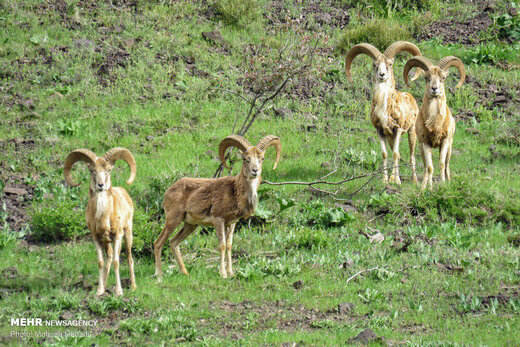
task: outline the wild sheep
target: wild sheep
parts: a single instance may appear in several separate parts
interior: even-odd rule
[[[241,152],[243,162],[241,170],[237,176],[212,179],[190,178],[183,178],[174,183],[165,193],[163,205],[166,218],[165,226],[154,244],[154,249],[156,266],[155,275],[160,280],[162,276],[161,261],[161,253],[165,243],[176,228],[184,221],[183,227],[170,241],[171,249],[178,264],[180,273],[188,275],[180,253],[179,244],[196,230],[198,225],[214,226],[219,244],[220,260],[219,273],[224,278],[233,275],[231,252],[234,228],[237,221],[241,218],[247,218],[254,213],[258,200],[257,190],[261,180],[262,165],[265,151],[269,146],[274,146],[276,150],[276,159],[273,170],[276,168],[281,156],[281,143],[278,137],[271,135],[267,136],[260,140],[257,146],[252,146],[244,137],[237,135],[230,135],[221,141],[219,148],[219,154],[222,164],[227,168],[225,161],[225,152],[230,147],[237,147]],[[224,266],[226,253],[228,265]]]
[[[356,45],[348,52],[345,62],[345,72],[348,79],[352,82],[351,71],[351,66],[355,57],[360,54],[365,54],[373,59],[374,75],[373,80],[374,84],[373,97],[370,116],[372,124],[376,128],[382,150],[383,162],[383,181],[392,183],[401,184],[399,173],[399,162],[400,158],[399,149],[402,132],[408,133],[408,137],[413,181],[417,184],[417,178],[415,170],[415,147],[416,141],[415,124],[419,109],[413,96],[405,92],[400,92],[395,89],[395,81],[393,71],[394,57],[401,52],[407,52],[415,56],[422,54],[414,44],[404,41],[398,41],[389,46],[383,54],[373,45],[366,43]],[[387,152],[385,138],[393,152],[393,163],[392,174],[388,180],[387,165]]]
[[[428,184],[432,188],[433,167],[432,160],[432,148],[440,148],[439,168],[441,181],[450,180],[450,170],[449,166],[452,150],[453,139],[455,131],[455,122],[450,110],[447,105],[444,84],[449,72],[449,67],[455,67],[459,70],[460,78],[457,88],[461,87],[465,79],[465,69],[463,63],[459,58],[452,56],[441,58],[437,66],[433,66],[430,60],[424,57],[416,57],[412,58],[406,63],[403,72],[405,81],[409,86],[408,77],[409,70],[416,66],[425,72],[426,85],[422,103],[417,122],[417,133],[421,147],[421,152],[425,168],[425,172],[422,183],[422,189],[425,189]]]
[[[112,148],[103,157],[98,157],[88,149],[77,149],[68,154],[65,161],[64,170],[65,178],[68,184],[74,187],[80,185],[72,180],[71,173],[72,166],[78,161],[85,162],[90,172],[89,198],[86,210],[86,217],[87,227],[91,231],[96,248],[98,259],[99,276],[98,297],[106,291],[107,279],[111,264],[113,261],[116,279],[116,286],[115,295],[123,295],[119,272],[119,263],[122,239],[124,235],[130,272],[131,289],[136,290],[133,259],[131,254],[132,240],[133,203],[127,192],[122,187],[112,187],[110,173],[116,161],[120,159],[127,162],[131,171],[127,184],[132,184],[136,175],[136,163],[130,151],[124,148]],[[105,263],[104,252],[107,258]]]

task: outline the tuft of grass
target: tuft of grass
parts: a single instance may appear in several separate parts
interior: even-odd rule
[[[260,12],[260,8],[258,0],[216,0],[213,5],[216,11],[222,18],[225,22],[232,25],[236,25],[241,27],[245,27],[251,23],[255,22],[258,17]]]
[[[382,51],[391,44],[396,41],[403,40],[408,41],[412,39],[412,34],[409,28],[396,21],[389,19],[371,19],[368,23],[360,24],[348,29],[343,35],[336,47],[337,50],[342,53],[346,53],[353,45],[365,42],[369,42],[380,50]]]

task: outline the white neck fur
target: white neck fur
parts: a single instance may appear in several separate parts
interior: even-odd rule
[[[437,97],[431,98],[429,100],[425,122],[426,127],[430,130],[440,127],[444,122],[446,115],[446,100],[444,96]]]
[[[374,111],[376,115],[380,118],[383,125],[386,125],[388,122],[388,112],[387,114],[388,100],[392,91],[391,79],[390,78],[383,82],[376,81],[374,85]]]
[[[107,191],[103,191],[99,192],[95,192],[94,195],[96,210],[95,217],[97,221],[105,216],[108,205],[108,196]]]
[[[247,179],[248,185],[249,183],[248,196],[248,203],[253,206],[255,210],[258,203],[258,192],[257,192],[259,185],[260,181],[260,177],[257,177],[253,179]]]

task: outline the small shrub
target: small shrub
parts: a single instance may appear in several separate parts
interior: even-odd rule
[[[476,65],[488,64],[495,65],[500,62],[507,61],[514,61],[517,57],[517,46],[508,47],[510,46],[497,45],[492,43],[488,43],[486,44],[481,44],[471,49],[465,50],[463,56],[462,54],[461,60],[466,64],[478,64]]]
[[[64,119],[59,119],[57,122],[57,130],[59,134],[67,136],[75,136],[79,134],[79,133],[84,134],[84,131],[85,125],[78,120]]]
[[[217,0],[213,5],[216,11],[223,19],[226,23],[234,25],[242,26],[246,26],[252,22],[256,20],[259,14],[259,5],[257,0]]]
[[[496,32],[498,37],[504,39],[509,39],[512,41],[520,41],[520,13],[513,16],[506,13],[501,15],[494,17],[494,22],[493,27]]]
[[[196,326],[192,321],[180,316],[175,312],[167,312],[166,314],[162,314],[157,317],[153,317],[149,319],[131,318],[121,321],[120,328],[129,332],[136,334],[148,335],[166,332],[175,338],[182,338],[187,341],[195,341],[200,334]]]
[[[159,221],[150,220],[150,216],[140,209],[134,209],[133,228],[133,242],[132,251],[136,253],[141,255],[150,256],[153,252],[153,244],[155,240],[158,236],[163,227]]]
[[[342,226],[355,219],[354,217],[339,207],[326,207],[321,200],[316,200],[310,203],[303,204],[303,209],[293,217],[292,224],[302,224],[311,226],[328,227],[337,227]]]
[[[322,230],[304,230],[303,232],[291,233],[287,241],[287,247],[294,248],[303,248],[307,249],[322,248],[327,248],[331,243],[327,232]]]
[[[374,19],[365,24],[359,25],[347,30],[342,37],[336,48],[341,53],[346,53],[353,45],[366,42],[370,43],[382,51],[395,41],[403,40],[408,41],[412,38],[411,33],[407,27],[397,22],[386,19]]]
[[[56,200],[37,206],[30,211],[31,219],[29,223],[32,231],[31,237],[35,240],[41,242],[50,242],[62,240],[70,240],[84,235],[88,233],[86,227],[85,214],[85,210],[77,208],[74,203],[67,201],[56,201]]]
[[[254,279],[269,276],[281,277],[290,276],[301,272],[301,264],[294,264],[291,260],[284,257],[284,258],[278,260],[274,260],[263,258],[258,259],[246,264],[237,273],[237,278],[250,279]]]

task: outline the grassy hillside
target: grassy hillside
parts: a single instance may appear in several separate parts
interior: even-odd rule
[[[234,0],[186,1],[91,0],[26,1],[4,0],[0,2],[0,198],[0,343],[5,344],[167,344],[234,345],[283,344],[332,345],[369,341],[375,344],[448,345],[503,345],[518,342],[520,304],[520,129],[520,17],[513,3],[498,1],[299,1]],[[455,90],[458,73],[452,72],[446,83],[449,104],[457,122],[452,161],[452,181],[423,192],[411,182],[407,138],[401,144],[403,186],[385,186],[381,181],[381,155],[376,133],[369,121],[372,63],[367,57],[355,58],[352,84],[344,77],[344,54],[356,43],[369,42],[382,50],[397,39],[413,41],[434,63],[448,54],[460,57],[467,68],[466,84]],[[233,254],[237,276],[224,280],[218,277],[215,233],[207,227],[180,245],[190,277],[181,276],[168,249],[163,252],[165,279],[160,285],[153,278],[152,244],[163,227],[162,197],[166,189],[180,177],[211,177],[218,167],[217,148],[221,138],[239,130],[257,96],[257,107],[288,79],[279,95],[267,101],[245,135],[253,143],[271,133],[282,139],[283,158],[273,172],[274,151],[267,154],[262,178],[271,182],[310,182],[326,175],[329,182],[363,176],[340,185],[261,185],[258,215],[237,225]],[[76,189],[64,184],[63,161],[71,149],[88,148],[100,155],[114,147],[127,147],[137,159],[138,171],[134,185],[126,186],[127,164],[116,164],[111,182],[128,190],[136,207],[134,222],[137,291],[131,293],[126,282],[124,298],[94,296],[98,278],[95,250],[84,221],[88,190],[88,170],[77,164],[73,176],[83,183]],[[97,320],[96,328],[11,327],[10,320],[17,317],[67,320],[82,319]],[[408,56],[398,55],[394,69],[398,88],[412,93],[421,104],[425,80],[421,77],[409,88],[404,85],[401,71]],[[382,233],[382,243],[371,243],[369,236]],[[418,174],[423,175],[422,161],[417,148]],[[438,175],[438,152],[434,152],[435,179]],[[241,165],[234,153],[233,175]],[[123,255],[122,278],[129,276]],[[63,336],[35,336],[46,331]],[[65,330],[89,336],[66,336]],[[26,339],[10,332],[28,332]]]

